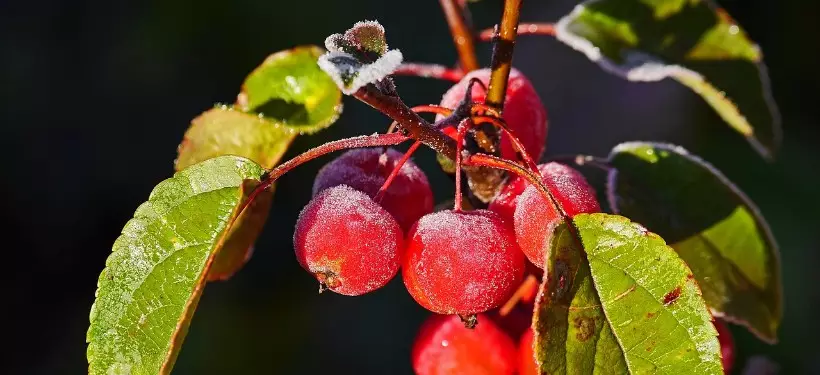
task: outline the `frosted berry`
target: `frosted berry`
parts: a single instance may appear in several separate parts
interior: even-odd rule
[[[535,360],[533,347],[534,333],[532,329],[530,328],[521,336],[518,348],[518,375],[538,375],[539,373]]]
[[[505,220],[513,221],[514,214],[518,198],[530,184],[523,178],[513,175],[489,205],[488,209],[497,213],[502,216]],[[552,163],[537,165],[542,178],[546,178],[547,166]]]
[[[519,70],[511,69],[504,105],[503,117],[508,125],[533,159],[538,160],[543,153],[548,129],[546,111],[537,93],[529,80]],[[487,68],[473,71],[468,74],[458,83],[450,88],[442,98],[441,105],[448,108],[455,108],[464,97],[469,81],[473,78],[477,78],[488,86],[491,70]],[[516,154],[509,140],[502,135],[501,146],[501,156],[510,159],[516,159]],[[486,94],[480,86],[474,85],[472,95],[472,100],[483,104]]]
[[[725,374],[731,373],[735,359],[735,346],[733,338],[729,329],[725,322],[719,319],[715,319],[713,322],[718,333],[718,340],[720,344],[723,369]]]
[[[415,341],[412,351],[412,364],[416,374],[421,375],[454,375],[459,374],[482,375],[510,375],[515,372],[516,350],[514,342],[489,319],[479,316],[479,324],[473,329],[467,329],[457,316],[434,315],[424,323]]]
[[[545,253],[548,248],[552,232],[556,224],[560,223],[560,215],[535,186],[528,186],[517,200],[514,216],[514,225],[517,241],[522,250],[533,264],[543,268]],[[594,190],[588,183],[582,174],[569,166],[557,163],[547,163],[541,171],[547,185],[553,195],[561,206],[570,217],[580,213],[589,213],[600,212],[600,207]]]
[[[522,280],[525,264],[525,258],[515,241],[513,229],[495,213],[487,210],[470,211],[443,211],[423,216],[410,231],[402,265],[404,282],[409,292],[420,305],[434,312],[445,314],[457,314],[468,315],[486,311],[502,304],[515,290]]]
[[[396,274],[400,266],[401,252],[404,246],[403,232],[393,217],[367,195],[346,185],[340,185],[325,190],[312,199],[302,211],[297,221],[294,236],[294,243],[297,261],[331,291],[346,295],[360,295],[382,287]]]
[[[403,155],[395,149],[388,149],[386,153],[382,153],[382,148],[365,148],[348,151],[326,165],[319,171],[314,182],[313,191],[314,196],[320,192],[330,187],[345,184],[374,197]],[[425,174],[416,164],[409,160],[402,166],[399,173],[387,189],[379,202],[388,212],[394,216],[402,228],[406,231],[423,215],[432,212],[434,203],[432,192]]]

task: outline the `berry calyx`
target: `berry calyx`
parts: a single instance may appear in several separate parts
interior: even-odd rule
[[[297,221],[294,236],[295,255],[301,266],[314,275],[323,286],[335,292],[346,295],[360,295],[382,287],[396,274],[400,266],[401,252],[404,246],[403,233],[395,219],[385,210],[364,193],[345,185],[339,185],[324,190],[310,201],[301,212]]]
[[[388,149],[383,153],[383,148],[363,148],[348,151],[324,166],[317,175],[313,187],[314,196],[327,188],[344,184],[365,193],[371,197],[375,197],[386,180],[402,158],[402,153],[394,149]],[[401,168],[389,187],[382,193],[378,203],[391,214],[405,231],[423,215],[432,212],[434,203],[432,193],[426,175],[412,160],[408,160]]]
[[[735,359],[735,344],[729,328],[723,320],[715,319],[713,323],[718,333],[718,340],[720,344],[723,369],[725,374],[731,373]]]
[[[528,154],[537,160],[542,154],[544,150],[548,127],[546,110],[532,84],[518,69],[512,69],[509,77],[504,104],[503,118],[516,137],[520,139]],[[456,108],[465,95],[470,80],[477,77],[485,86],[489,84],[491,69],[484,68],[470,72],[457,84],[451,87],[444,95],[441,102],[441,106],[449,108]],[[505,135],[499,134],[501,138],[501,157],[516,160],[516,153],[512,145]],[[474,84],[472,91],[472,101],[483,103],[487,93],[480,87]]]
[[[460,374],[483,375],[500,375],[513,374],[515,370],[516,347],[512,339],[496,326],[491,320],[479,315],[479,323],[474,329],[465,328],[459,317],[452,315],[434,315],[423,324],[413,346],[412,353],[412,362],[415,373],[421,375],[451,375]]]
[[[537,364],[535,360],[533,347],[534,333],[530,327],[520,338],[518,349],[518,361],[517,365],[518,375],[538,375],[539,373]]]
[[[514,214],[514,225],[517,241],[522,250],[533,264],[542,268],[546,261],[545,255],[550,243],[552,232],[557,224],[561,223],[561,215],[535,186],[528,186],[518,198]],[[582,174],[573,168],[562,164],[551,162],[540,168],[546,185],[559,204],[570,218],[580,213],[591,213],[600,212],[600,206],[596,197],[595,191],[588,183]]]
[[[514,232],[510,225],[493,212],[487,210],[463,211],[448,210],[426,215],[420,219],[410,231],[402,264],[404,282],[409,292],[420,305],[436,313],[468,315],[483,312],[500,305],[512,294],[521,282],[525,266],[525,258],[515,241]]]

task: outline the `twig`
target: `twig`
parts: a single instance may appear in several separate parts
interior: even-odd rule
[[[518,25],[517,36],[523,36],[530,35],[555,36],[555,31],[554,24],[550,23],[522,23]],[[494,28],[487,28],[489,29],[482,30],[479,35],[479,40],[483,42],[488,42],[492,41],[495,32]]]
[[[507,82],[511,71],[513,54],[517,32],[521,6],[523,0],[505,0],[504,10],[500,26],[496,27],[491,67],[492,71],[489,84],[489,88],[485,103],[500,110],[503,109],[503,105],[506,93]]]
[[[432,78],[457,83],[463,78],[465,74],[462,70],[450,68],[442,65],[422,63],[404,63],[394,72],[391,74],[396,75],[411,76],[427,78]]]
[[[456,48],[458,52],[461,70],[465,72],[469,72],[479,68],[479,64],[475,53],[473,32],[467,24],[466,18],[461,7],[456,0],[440,0],[441,6],[447,20]]]

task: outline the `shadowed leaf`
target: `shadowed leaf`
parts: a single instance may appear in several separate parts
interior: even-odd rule
[[[691,268],[703,292],[705,300],[715,314],[737,323],[744,324],[761,338],[769,342],[776,341],[778,328],[782,317],[782,290],[778,247],[766,223],[753,203],[723,175],[710,165],[680,147],[664,144],[636,142],[618,145],[610,155],[611,170],[608,186],[608,196],[612,210],[642,223],[665,238]]]
[[[589,0],[580,5],[556,24],[556,35],[559,40],[584,53],[608,71],[632,81],[656,81],[669,77],[682,83],[704,98],[730,126],[742,134],[764,157],[772,158],[781,141],[780,115],[770,93],[768,74],[759,49],[728,14],[708,0]]]

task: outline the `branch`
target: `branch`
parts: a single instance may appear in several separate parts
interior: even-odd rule
[[[407,137],[398,133],[392,133],[388,134],[376,134],[368,136],[360,136],[333,141],[308,150],[301,154],[279,165],[262,177],[261,182],[251,193],[239,211],[241,212],[263,191],[267,189],[280,177],[294,168],[304,163],[331,152],[354,148],[385,146],[389,146],[398,144],[407,140]]]
[[[459,57],[461,70],[465,72],[469,72],[479,68],[479,64],[476,57],[474,45],[474,37],[473,32],[467,24],[466,18],[460,5],[454,0],[440,0],[441,6],[447,20]]]
[[[397,96],[388,95],[380,91],[374,85],[367,85],[353,94],[354,97],[369,105],[383,113],[398,123],[398,127],[404,131],[404,136],[413,138],[451,159],[455,161],[456,151],[455,141],[441,132],[441,131],[428,122],[410,108]]]
[[[512,65],[512,60],[520,13],[521,6],[523,0],[505,0],[504,11],[500,26],[496,27],[491,67],[492,71],[489,84],[489,90],[486,98],[485,103],[500,110],[503,109],[503,105],[506,93],[507,84]]]
[[[532,35],[553,36],[555,35],[555,31],[554,24],[550,23],[523,23],[518,25],[517,35],[520,36]],[[492,41],[495,32],[494,28],[487,28],[489,29],[482,30],[479,35],[479,41],[486,42]]]
[[[465,75],[463,71],[436,64],[416,63],[404,63],[395,71],[391,74],[396,75],[411,76],[427,78],[433,78],[447,81],[455,83],[459,82]]]

